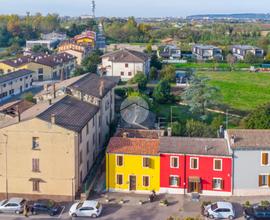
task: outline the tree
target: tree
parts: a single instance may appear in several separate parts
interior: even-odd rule
[[[147,82],[148,82],[147,78],[145,74],[141,72],[138,72],[129,82],[130,84],[134,84],[137,83],[138,85],[139,90],[142,91],[146,90],[147,86]]]
[[[170,83],[166,80],[161,80],[155,88],[153,92],[153,97],[157,103],[163,104],[166,103],[170,101],[172,97],[171,92],[171,88]]]
[[[165,65],[167,66],[164,66],[160,72],[160,78],[163,79],[167,80],[171,82],[175,82],[176,76],[176,70],[174,66],[170,65]]]
[[[207,113],[206,109],[211,106],[215,105],[218,98],[220,96],[219,91],[216,87],[211,86],[210,87],[208,83],[209,79],[205,77],[203,77],[193,76],[190,83],[190,86],[186,88],[183,94],[183,100],[189,105],[190,109],[191,112],[196,113],[200,113],[203,120],[207,117]]]
[[[199,121],[196,121],[192,119],[186,122],[186,136],[191,137],[216,137],[216,133],[211,127],[204,123]]]
[[[176,121],[177,122],[173,122],[172,125],[172,135],[175,136],[180,136],[184,134],[184,128],[180,122]]]
[[[268,47],[270,43],[270,42],[269,38],[265,37],[261,37],[258,41],[258,46],[264,50],[264,52],[267,52],[268,51]]]
[[[53,52],[46,47],[41,45],[34,45],[33,49],[32,47],[32,52],[37,53],[49,53],[49,54]]]
[[[23,96],[23,99],[33,103],[35,102],[34,96],[32,92],[27,92],[29,93],[25,93]]]
[[[99,64],[101,63],[101,59],[100,57],[102,54],[102,52],[98,50],[93,51],[88,57],[86,57],[82,62],[82,68],[86,71],[84,72],[97,73],[97,69],[98,65]]]
[[[152,49],[152,45],[150,42],[146,47],[146,51],[148,54],[152,54],[153,50]]]
[[[150,65],[151,67],[155,67],[157,70],[161,70],[162,68],[162,64],[158,59],[157,55],[155,54],[154,53],[151,57]]]
[[[270,129],[270,103],[260,106],[254,110],[245,118],[243,120],[244,127],[248,129]]]
[[[156,68],[155,67],[151,67],[150,72],[150,79],[155,80],[158,78],[158,72]]]
[[[245,55],[244,62],[245,60],[245,63],[251,64],[255,64],[259,62],[258,58],[253,54],[253,53],[249,52]]]
[[[230,67],[232,71],[234,68],[234,64],[235,64],[237,60],[236,57],[231,54],[228,54],[226,58],[227,63],[230,64]]]
[[[81,67],[76,67],[76,68],[73,73],[73,76],[79,76],[84,74],[88,71],[86,71]]]

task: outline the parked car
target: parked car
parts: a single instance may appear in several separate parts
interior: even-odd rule
[[[19,214],[23,212],[24,205],[26,201],[25,199],[21,198],[11,198],[8,200],[4,200],[0,202],[0,213],[12,213]]]
[[[73,217],[89,217],[96,218],[101,215],[102,210],[102,206],[99,202],[95,201],[91,201],[87,200],[89,201],[78,202],[72,205],[69,212],[69,215]]]
[[[210,218],[211,219],[229,219],[231,220],[235,218],[235,212],[232,204],[228,202],[218,202],[209,205],[204,208],[204,215]]]
[[[250,220],[263,220],[270,219],[270,207],[254,206],[255,207],[248,208],[244,210],[244,213],[245,219]]]
[[[38,200],[34,202],[33,201],[33,205],[30,205],[31,211],[34,215],[41,214],[50,214],[48,215],[53,216],[59,214],[61,212],[61,208],[57,203],[52,200],[42,199],[44,200]]]

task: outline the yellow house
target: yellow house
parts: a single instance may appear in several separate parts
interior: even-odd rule
[[[113,137],[110,141],[107,151],[106,158],[106,189],[110,191],[131,192],[148,193],[152,191],[152,190],[159,191],[160,179],[160,161],[158,152],[159,140],[157,139],[130,138],[120,137]]]
[[[94,49],[96,42],[96,33],[92,31],[86,31],[74,37],[75,42],[78,44],[86,44],[91,45]]]

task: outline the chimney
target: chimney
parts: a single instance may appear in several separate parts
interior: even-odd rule
[[[56,87],[54,82],[52,86],[53,88],[53,97],[55,100],[56,96]]]
[[[204,147],[206,152],[208,152],[209,148],[208,150],[208,146],[206,146]]]
[[[51,117],[51,124],[55,124],[56,120],[56,118],[55,114],[52,114]]]
[[[128,132],[123,132],[123,138],[128,138],[129,135]]]
[[[172,135],[172,131],[171,127],[168,127],[167,129],[167,133],[168,137],[171,137]]]
[[[103,96],[104,92],[104,86],[105,88],[104,84],[104,80],[102,79],[100,83],[99,91],[99,95],[102,96]]]
[[[48,101],[50,106],[51,104],[52,106],[52,100],[50,99]]]
[[[231,139],[231,144],[235,144],[236,140],[236,137],[233,135],[232,134],[230,141]]]

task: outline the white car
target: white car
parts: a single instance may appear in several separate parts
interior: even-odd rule
[[[95,201],[91,201],[88,200],[84,201],[78,202],[72,205],[69,211],[69,215],[73,217],[89,217],[96,218],[101,215],[102,210],[102,206],[99,202]]]
[[[205,207],[204,214],[211,219],[229,219],[231,220],[235,218],[235,212],[232,204],[228,202],[218,202],[209,205]]]
[[[19,214],[23,212],[23,208],[26,201],[22,198],[10,198],[12,199],[0,201],[0,213],[12,213]]]

